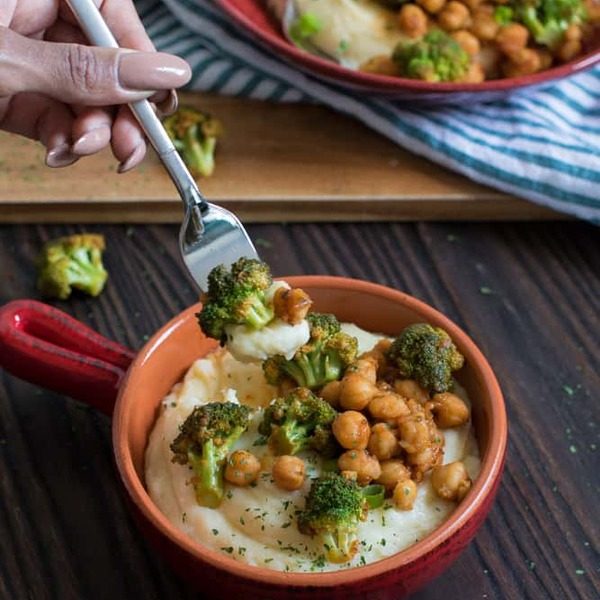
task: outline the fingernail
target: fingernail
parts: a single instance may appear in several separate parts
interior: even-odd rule
[[[47,151],[45,162],[48,167],[55,168],[65,167],[77,161],[79,157],[72,153],[68,144],[61,144],[58,146]]]
[[[146,147],[144,142],[140,142],[135,148],[126,160],[119,164],[117,172],[121,174],[126,172],[130,170],[139,164],[142,160],[145,154]]]
[[[162,116],[167,116],[171,115],[175,113],[178,107],[178,96],[175,90],[170,90],[168,95],[166,99],[156,104],[158,112]]]
[[[125,89],[138,90],[145,90],[168,89],[179,87],[188,82],[191,77],[191,70],[186,61],[173,55],[162,53],[132,52],[123,52],[120,57],[118,70],[120,85]]]
[[[82,156],[92,154],[103,148],[110,141],[111,131],[107,125],[103,125],[87,132],[78,138],[71,147],[71,151],[76,154]]]

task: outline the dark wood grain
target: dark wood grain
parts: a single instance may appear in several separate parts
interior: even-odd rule
[[[496,506],[477,537],[454,566],[438,580],[414,597],[419,600],[599,598],[600,594],[600,471],[598,448],[600,444],[600,238],[598,229],[579,223],[512,225],[400,224],[257,226],[249,228],[262,254],[277,275],[313,273],[349,275],[402,289],[436,306],[465,328],[489,357],[506,395],[511,425],[507,468]],[[3,374],[0,378],[0,599],[198,599],[153,555],[130,519],[113,469],[109,420],[86,407]],[[74,298],[56,305],[114,339],[136,349],[160,325],[196,299],[178,259],[176,229],[170,226],[88,227],[106,234],[109,248],[105,259],[112,279],[100,299]],[[0,227],[0,303],[19,297],[35,297],[33,260],[43,240],[78,229],[64,226]]]

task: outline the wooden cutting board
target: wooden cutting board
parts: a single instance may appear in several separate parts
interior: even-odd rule
[[[233,210],[246,222],[300,221],[451,220],[564,218],[556,213],[477,184],[409,153],[355,121],[318,106],[269,104],[238,99],[183,94],[182,101],[208,110],[222,120],[225,132],[219,146],[215,176],[201,182],[201,188],[208,198]],[[0,133],[0,223],[61,222],[178,222],[182,216],[180,202],[169,179],[151,152],[139,169],[124,175],[117,175],[115,161],[108,151],[82,160],[67,169],[47,169],[43,163],[43,150],[39,145],[12,135]]]

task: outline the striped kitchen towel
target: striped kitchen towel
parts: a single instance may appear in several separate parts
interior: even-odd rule
[[[309,101],[321,103],[356,118],[401,146],[477,181],[540,204],[600,224],[600,66],[571,77],[543,90],[519,91],[504,101],[460,107],[428,107],[408,106],[398,102],[349,92],[299,72],[256,43],[253,38],[235,26],[211,0],[136,0],[137,8],[152,39],[160,50],[177,54],[188,60],[193,70],[192,89],[273,101]]]

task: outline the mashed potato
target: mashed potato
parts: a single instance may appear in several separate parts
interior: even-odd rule
[[[225,350],[221,349],[193,364],[184,378],[163,401],[161,412],[149,439],[145,463],[146,486],[154,502],[172,523],[194,540],[246,563],[286,571],[331,571],[366,564],[391,555],[420,540],[444,521],[457,505],[436,497],[428,477],[419,485],[417,498],[411,511],[398,511],[389,503],[380,508],[370,510],[367,520],[359,525],[360,549],[352,562],[341,565],[325,563],[318,545],[297,529],[295,516],[303,507],[305,497],[310,487],[310,477],[320,474],[321,462],[315,455],[304,454],[308,476],[303,488],[295,492],[285,492],[274,486],[269,470],[262,473],[254,487],[240,488],[228,485],[225,499],[217,510],[196,505],[193,488],[189,485],[190,471],[185,467],[171,462],[170,444],[177,434],[180,425],[196,405],[217,400],[237,400],[257,409],[248,431],[237,441],[236,448],[247,448],[266,461],[266,446],[251,446],[258,436],[257,428],[261,418],[261,407],[267,407],[276,390],[265,382],[260,365],[239,363]],[[463,460],[471,478],[476,478],[480,467],[477,445],[468,422],[462,427],[444,430],[445,442],[444,463]],[[358,337],[361,351],[370,349],[378,338],[353,326],[343,326],[347,332]]]

